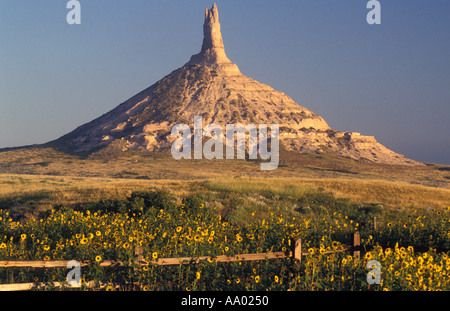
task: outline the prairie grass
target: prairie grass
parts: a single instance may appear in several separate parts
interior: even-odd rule
[[[21,216],[36,217],[41,213],[58,205],[72,206],[78,203],[83,203],[103,199],[114,198],[123,199],[130,195],[133,191],[145,191],[165,187],[175,194],[181,194],[180,190],[187,188],[184,181],[158,180],[121,179],[109,178],[58,176],[30,175],[4,174],[0,174],[0,207],[11,209]]]
[[[213,203],[218,202],[230,210],[235,209],[242,214],[239,218],[244,218],[249,213],[256,211],[263,216],[266,205],[274,205],[289,207],[304,195],[322,193],[331,194],[336,198],[347,199],[352,203],[371,204],[375,203],[394,208],[435,208],[440,209],[450,206],[450,189],[432,187],[400,181],[352,178],[262,178],[258,177],[252,178],[245,177],[233,178],[215,178],[191,180],[158,179],[152,180],[65,176],[25,175],[10,174],[0,174],[0,205],[14,209],[21,215],[34,216],[57,205],[63,205],[72,206],[79,203],[112,198],[124,199],[134,191],[147,191],[153,189],[164,189],[173,193],[177,198],[192,193],[201,194],[202,198]],[[225,198],[218,197],[217,193],[227,193]]]
[[[213,179],[206,181],[207,188],[213,191],[225,191],[240,194],[258,194],[283,197],[290,197],[297,198],[315,190],[316,187],[312,184],[308,183],[301,183],[292,182],[287,179],[266,179],[258,178],[254,179],[240,178],[235,178],[231,179]]]
[[[442,188],[430,187],[418,184],[413,184],[401,181],[377,180],[379,179],[339,178],[322,178],[318,179],[296,178],[273,178],[267,179],[259,178],[234,178],[232,179],[215,179],[211,180],[207,183],[209,190],[222,191],[226,191],[238,193],[270,193],[281,196],[290,196],[296,198],[311,192],[319,190],[331,193],[337,198],[348,198],[353,203],[378,203],[393,207],[408,207],[412,206],[420,208],[425,208],[429,207],[438,208],[444,208],[450,205],[450,190]]]

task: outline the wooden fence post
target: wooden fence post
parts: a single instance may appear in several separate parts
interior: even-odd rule
[[[8,276],[7,278],[9,283],[14,283],[14,269],[10,269],[8,272]]]
[[[137,258],[138,263],[140,264],[141,261],[143,261],[143,251],[142,246],[138,245],[136,245],[135,248],[135,255]]]
[[[134,261],[134,265],[135,263],[139,268],[142,264],[143,258],[143,250],[142,246],[138,245],[135,246],[135,251],[134,253],[136,257],[136,261]],[[135,287],[141,288],[141,285],[138,279],[135,279],[133,283]],[[136,268],[133,268],[135,276],[138,275],[139,271],[139,269],[135,267]]]
[[[301,263],[302,249],[301,242],[301,238],[297,238],[297,239],[292,238],[291,240],[292,258],[300,263]]]
[[[360,258],[360,235],[358,232],[353,234],[352,249],[353,247],[353,258],[358,261]]]

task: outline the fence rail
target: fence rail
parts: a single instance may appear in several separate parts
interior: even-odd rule
[[[275,259],[291,258],[301,263],[302,256],[310,255],[308,251],[303,251],[301,238],[291,239],[291,247],[290,251],[231,255],[209,256],[171,258],[159,258],[149,261],[143,259],[142,247],[138,246],[134,249],[137,260],[132,262],[140,266],[158,265],[161,266],[170,266],[184,264],[195,264],[203,261],[210,260],[217,262],[229,263],[239,261],[254,261]],[[22,268],[26,267],[33,268],[57,268],[66,267],[70,260],[41,261],[0,261],[0,268]],[[326,251],[322,254],[328,254],[349,251],[353,252],[353,257],[358,261],[360,257],[360,234],[355,232],[352,236],[351,245],[344,245],[341,249]],[[45,286],[45,283],[24,283],[20,284],[0,284],[0,291],[17,291],[30,290],[39,286]],[[121,266],[125,265],[125,262],[117,260],[105,260],[97,264],[103,267]],[[81,267],[93,264],[93,261],[79,261]],[[68,285],[63,282],[54,282],[53,286],[58,287]],[[87,282],[85,286],[94,286],[93,282]]]

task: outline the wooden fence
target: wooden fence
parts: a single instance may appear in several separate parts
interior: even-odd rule
[[[260,253],[232,255],[210,256],[172,258],[159,258],[149,261],[143,260],[143,254],[142,247],[138,246],[134,249],[137,259],[134,263],[140,266],[156,265],[167,266],[185,264],[194,264],[211,259],[216,262],[222,262],[226,263],[240,261],[252,261],[276,259],[291,258],[296,261],[301,262],[302,257],[311,254],[307,251],[303,251],[302,247],[301,238],[291,239],[291,250],[284,252],[276,252]],[[67,267],[69,260],[59,260],[55,261],[0,261],[0,268],[58,268]],[[328,254],[347,251],[352,251],[354,259],[359,260],[360,256],[360,234],[355,232],[352,236],[351,245],[345,245],[340,249],[327,251],[322,254]],[[0,284],[0,291],[17,291],[30,290],[39,287],[45,287],[47,283],[24,283],[20,284]],[[104,260],[98,264],[104,267],[124,266],[125,262],[117,260]],[[66,282],[53,282],[54,287],[68,286]],[[93,261],[79,261],[81,267],[91,265]],[[90,287],[95,286],[94,282],[86,282],[85,286]],[[80,285],[70,286],[71,287],[80,287]]]

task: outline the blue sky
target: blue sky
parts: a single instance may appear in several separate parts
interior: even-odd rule
[[[421,1],[381,0],[381,25],[367,25],[366,0],[261,0],[217,1],[227,56],[240,67],[242,73],[286,93],[300,104],[320,115],[335,129],[360,132],[365,135],[375,136],[378,141],[397,152],[419,161],[450,164],[450,11],[450,2],[446,0]],[[48,142],[103,114],[186,63],[201,47],[204,9],[212,6],[213,1],[193,0],[81,0],[81,25],[67,25],[66,0],[0,0],[0,148]]]

